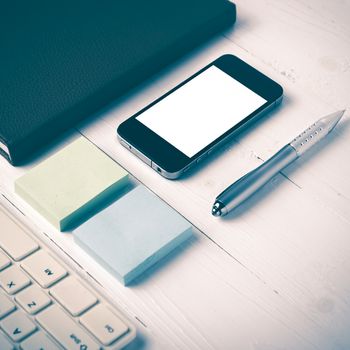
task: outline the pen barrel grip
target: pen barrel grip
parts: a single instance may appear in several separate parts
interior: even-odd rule
[[[288,144],[285,146],[273,156],[258,167],[245,175],[231,185],[217,197],[217,201],[221,202],[225,207],[227,212],[233,209],[239,205],[265,184],[280,171],[297,158],[299,158],[294,148]]]

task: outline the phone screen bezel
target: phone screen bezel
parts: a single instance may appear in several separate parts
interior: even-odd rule
[[[119,136],[153,162],[157,164],[160,168],[170,174],[177,173],[188,166],[214,147],[223,140],[261,113],[265,109],[270,106],[283,95],[283,90],[280,85],[235,56],[231,55],[224,55],[219,58],[208,65],[147,106],[125,121],[119,126],[117,131]],[[157,134],[136,119],[142,113],[163,99],[212,66],[215,66],[223,71],[262,97],[267,101],[264,104],[231,128],[192,157],[187,156]]]

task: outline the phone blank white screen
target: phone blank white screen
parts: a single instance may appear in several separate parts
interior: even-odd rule
[[[136,119],[183,153],[189,157],[193,156],[261,106],[267,101],[233,78],[215,66],[212,66],[138,116]]]

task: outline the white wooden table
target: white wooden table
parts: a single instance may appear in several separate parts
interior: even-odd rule
[[[238,19],[234,29],[198,50],[65,136],[56,145],[26,166],[15,169],[0,159],[1,191],[40,228],[38,234],[45,233],[100,282],[115,301],[136,324],[139,334],[131,349],[236,349],[240,350],[315,349],[350,349],[350,111],[346,112],[341,122],[327,139],[276,177],[258,193],[227,218],[217,219],[210,215],[211,206],[216,195],[234,180],[266,159],[319,117],[350,106],[350,0],[237,0]],[[69,233],[59,233],[13,193],[13,180],[80,134],[93,142],[183,215],[197,228],[193,239],[154,267],[133,285],[127,288],[122,286],[75,245]],[[235,54],[277,81],[284,87],[285,97],[281,106],[205,163],[198,171],[179,181],[170,181],[162,178],[117,143],[115,130],[118,124],[209,62],[225,53]]]

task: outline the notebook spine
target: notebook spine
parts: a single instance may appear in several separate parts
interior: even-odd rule
[[[0,154],[4,156],[5,158],[11,162],[11,155],[9,150],[6,144],[4,143],[0,140]]]

